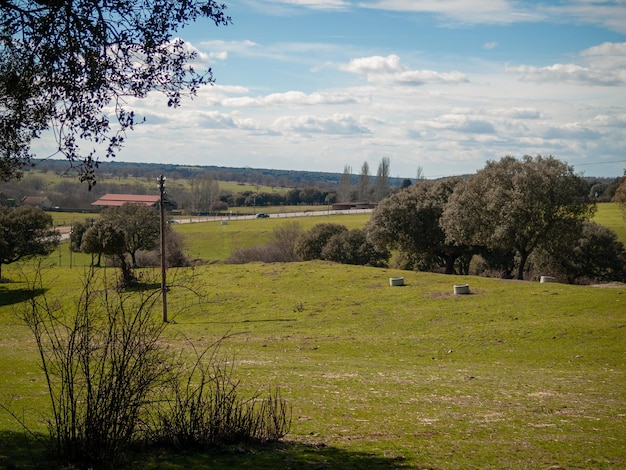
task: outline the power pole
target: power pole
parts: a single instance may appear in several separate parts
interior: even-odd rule
[[[164,198],[165,192],[165,182],[166,178],[161,174],[158,179],[158,187],[160,194],[160,244],[161,266],[161,280],[162,302],[162,316],[163,322],[168,322],[167,307],[167,301],[166,294],[167,296],[166,273],[166,257],[165,218]]]

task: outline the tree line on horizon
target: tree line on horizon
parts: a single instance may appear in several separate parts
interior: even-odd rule
[[[181,185],[174,185],[168,188],[168,198],[181,210],[191,214],[225,211],[230,207],[260,207],[290,205],[324,205],[340,202],[380,202],[385,197],[424,179],[420,167],[414,179],[389,177],[389,159],[382,159],[375,176],[371,175],[368,162],[363,163],[359,174],[355,174],[350,166],[346,165],[342,174],[303,172],[303,178],[293,177],[301,172],[291,171],[291,179],[282,182],[291,182],[294,186],[271,186],[276,183],[271,174],[274,170],[262,170],[246,169],[245,178],[237,175],[227,168],[213,170],[208,167],[179,167],[172,165],[170,173],[165,173],[171,181],[185,180],[189,182],[186,188]],[[51,206],[66,210],[93,210],[91,203],[107,193],[150,194],[152,190],[156,194],[156,179],[164,168],[157,164],[126,164],[122,162],[108,162],[101,167],[100,174],[102,180],[90,189],[71,175],[67,176],[67,162],[60,160],[39,161],[20,181],[0,182],[0,192],[18,202],[26,196],[48,196]],[[589,193],[598,202],[610,202],[624,177],[610,178],[584,178],[588,185]],[[223,190],[219,182],[241,182],[241,191]],[[261,186],[274,187],[275,191],[262,190]],[[55,174],[53,182],[44,174]],[[250,188],[249,184],[258,185],[256,189]],[[461,175],[462,180],[472,175]],[[283,170],[275,170],[280,174]]]

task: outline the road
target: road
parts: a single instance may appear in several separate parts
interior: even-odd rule
[[[373,209],[349,209],[347,210],[335,210],[315,211],[293,212],[270,214],[270,218],[286,218],[309,217],[316,217],[334,215],[350,215],[371,213]],[[182,218],[178,217],[170,219],[176,223],[197,223],[202,222],[225,221],[248,220],[256,218],[256,215],[242,215],[232,214],[232,215],[196,217],[188,217]]]

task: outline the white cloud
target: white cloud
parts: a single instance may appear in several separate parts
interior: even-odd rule
[[[487,120],[482,118],[466,116],[461,114],[447,114],[439,117],[435,120],[428,123],[431,128],[472,134],[494,134],[496,131],[492,123]]]
[[[466,75],[457,71],[443,73],[430,70],[409,70],[401,61],[399,56],[393,54],[386,56],[372,56],[353,59],[348,63],[339,65],[339,69],[348,72],[366,76],[369,82],[384,84],[417,85],[423,85],[428,83],[435,84],[453,84],[464,83],[468,81]]]
[[[366,127],[362,125],[352,116],[345,114],[335,114],[329,117],[320,117],[308,115],[281,117],[274,122],[275,127],[284,131],[293,131],[302,134],[327,134],[342,135],[369,134],[370,130]]]
[[[539,119],[543,116],[540,111],[534,108],[530,107],[512,107],[514,108],[500,109],[496,109],[492,110],[491,114],[504,117],[518,119]]]
[[[522,80],[538,82],[551,82],[570,83],[582,85],[614,86],[626,83],[624,80],[626,77],[620,77],[621,73],[617,72],[607,74],[598,70],[594,70],[575,64],[555,64],[544,67],[539,67],[526,65],[506,67],[506,71],[510,73],[518,74]]]
[[[576,1],[561,2],[557,5],[553,6],[547,5],[541,5],[538,7],[554,20],[563,19],[572,20],[579,23],[597,25],[617,32],[626,33],[626,6],[622,0],[574,0]]]
[[[321,105],[343,105],[363,101],[363,99],[354,97],[345,92],[316,92],[309,94],[298,91],[289,91],[282,93],[274,93],[263,96],[253,97],[246,97],[226,98],[222,100],[220,104],[224,106],[241,107],[252,106],[256,107],[265,106],[299,106],[304,105],[308,106]]]
[[[437,15],[449,23],[458,24],[506,24],[524,21],[534,21],[539,20],[543,17],[542,13],[535,10],[530,6],[523,3],[506,0],[482,0],[479,5],[474,2],[463,0],[375,0],[375,1],[362,1],[359,6],[384,10],[421,13],[431,13]]]
[[[249,54],[259,48],[258,44],[250,40],[234,41],[213,40],[211,41],[203,41],[199,43],[203,49],[216,50],[241,54]]]
[[[483,49],[488,49],[486,50],[495,49],[497,46],[498,48],[498,43],[494,41],[490,41],[492,42],[487,42],[482,45]]]
[[[600,133],[580,123],[568,123],[562,125],[554,126],[547,129],[543,136],[545,139],[564,139],[587,140],[594,140],[600,137]]]
[[[626,42],[616,43],[606,42],[606,43],[583,50],[580,54],[582,60],[589,66],[601,70],[613,71],[614,70],[626,68]]]
[[[604,44],[586,49],[579,54],[580,63],[559,63],[543,67],[527,65],[511,66],[506,67],[507,72],[519,75],[522,80],[537,82],[554,82],[596,86],[621,86],[626,85],[626,43],[604,43]]]
[[[626,114],[611,115],[603,114],[599,114],[592,119],[591,123],[600,127],[621,128],[626,128]]]
[[[262,3],[266,3],[270,5],[288,7],[303,7],[318,10],[343,10],[350,7],[350,2],[346,0],[266,0]]]

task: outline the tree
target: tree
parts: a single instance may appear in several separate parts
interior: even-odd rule
[[[193,48],[174,36],[177,31],[200,18],[208,18],[218,25],[228,25],[231,19],[224,14],[226,6],[211,0],[192,0],[181,2],[165,0],[130,0],[114,2],[103,2],[92,0],[59,1],[27,0],[1,0],[0,30],[0,179],[20,178],[22,168],[29,165],[34,156],[30,143],[47,131],[51,131],[57,140],[58,150],[73,164],[79,164],[82,180],[95,184],[94,172],[100,156],[114,157],[124,143],[126,132],[132,129],[138,119],[125,105],[125,97],[143,98],[153,91],[164,93],[168,106],[178,107],[184,94],[194,95],[200,86],[214,82],[211,69],[198,73],[190,66],[197,54]],[[109,119],[111,108],[115,119]]]
[[[624,176],[621,183],[616,190],[613,199],[614,202],[617,202],[622,212],[624,218],[626,221],[626,169],[624,172]]]
[[[370,189],[369,165],[366,160],[361,167],[361,173],[359,176],[357,187],[357,197],[358,201],[365,202],[369,202],[371,194]]]
[[[0,205],[0,281],[2,277],[1,265],[11,263],[41,255],[45,256],[54,251],[60,242],[60,234],[53,227],[53,221],[51,216],[38,208],[27,206],[20,206],[16,208],[10,208]]]
[[[160,221],[158,212],[152,207],[143,205],[127,203],[121,206],[108,208],[103,211],[101,217],[122,233],[124,238],[125,251],[130,254],[133,268],[137,266],[136,257],[137,250],[143,250],[148,251],[154,249],[157,243],[160,232]]]
[[[385,267],[390,257],[390,253],[387,249],[378,247],[368,240],[364,231],[360,229],[354,229],[352,230],[342,231],[330,237],[322,249],[321,254],[321,259],[345,264],[360,265],[367,265],[375,267]]]
[[[81,251],[85,253],[98,254],[98,259],[96,266],[100,266],[100,259],[101,255],[110,256],[117,256],[123,266],[126,264],[125,253],[125,242],[123,232],[109,221],[102,218],[95,221],[83,234],[80,244]]]
[[[94,224],[94,220],[92,219],[87,221],[81,222],[77,222],[73,224],[70,233],[70,250],[76,252],[82,251],[81,247],[83,240],[84,235],[89,228]]]
[[[330,238],[334,235],[344,232],[348,230],[345,226],[338,224],[326,223],[316,225],[299,237],[295,246],[295,252],[301,259],[305,261],[318,259],[322,259],[322,250]]]
[[[595,282],[626,281],[626,247],[619,241],[615,232],[608,228],[592,221],[584,221],[582,227],[582,232],[570,243],[563,243],[559,240],[555,240],[547,246],[543,246],[538,251],[538,255],[533,261],[534,267],[555,276],[564,278],[571,283],[582,280]]]
[[[422,181],[383,200],[374,211],[366,227],[367,235],[376,245],[399,249],[404,259],[423,259],[434,260],[445,267],[445,274],[454,274],[456,260],[468,251],[466,246],[447,240],[445,231],[440,224],[440,218],[451,195],[461,180],[457,178],[451,178],[439,181]],[[431,268],[428,264],[423,268]]]
[[[389,191],[389,183],[390,163],[390,159],[387,157],[383,157],[379,165],[374,185],[374,201],[379,202],[382,200],[388,195]]]
[[[208,212],[215,209],[215,205],[219,200],[219,184],[213,172],[205,172],[196,178],[192,178],[191,182],[192,210],[195,212]]]
[[[341,176],[339,184],[337,191],[337,202],[350,202],[352,194],[352,170],[350,166],[346,165]]]
[[[497,249],[514,249],[518,255],[517,278],[523,279],[527,261],[532,252],[548,240],[558,238],[570,233],[579,233],[583,222],[593,214],[595,206],[589,195],[587,184],[581,177],[575,174],[572,167],[552,157],[535,157],[525,156],[521,161],[509,156],[496,162],[492,161],[456,189],[451,196],[443,214],[442,223],[450,241],[460,244]]]

